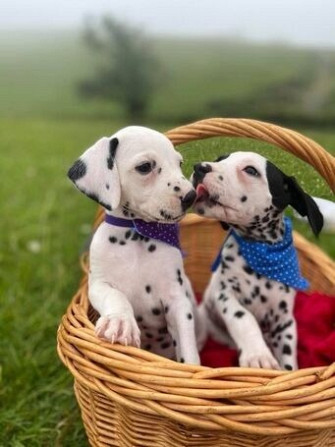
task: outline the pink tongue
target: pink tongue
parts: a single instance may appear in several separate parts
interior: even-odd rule
[[[197,200],[206,199],[209,195],[209,194],[206,188],[203,184],[199,184],[196,189],[197,196]]]

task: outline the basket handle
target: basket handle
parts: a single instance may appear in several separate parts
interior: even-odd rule
[[[221,136],[230,136],[251,138],[273,144],[294,155],[313,166],[322,176],[326,180],[333,192],[335,192],[335,158],[330,154],[321,146],[312,140],[297,132],[274,124],[250,119],[220,118],[210,118],[172,129],[166,132],[166,136],[176,145],[182,144],[190,141],[212,137]]]

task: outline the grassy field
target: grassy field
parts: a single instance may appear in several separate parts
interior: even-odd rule
[[[0,223],[0,296],[1,301],[0,324],[0,447],[86,446],[87,442],[72,390],[72,378],[56,355],[56,332],[60,319],[77,287],[80,276],[78,257],[85,246],[96,209],[96,205],[77,192],[66,178],[67,169],[83,150],[102,135],[109,135],[128,122],[116,119],[117,109],[114,105],[84,104],[73,92],[74,81],[91,70],[85,51],[79,51],[78,42],[65,35],[27,41],[29,50],[15,35],[10,42],[11,51],[2,51],[10,45],[0,40],[1,67],[0,78],[0,160],[3,175],[0,197],[2,212]],[[214,158],[221,153],[237,149],[256,150],[269,156],[287,172],[297,176],[308,192],[327,198],[331,197],[329,190],[310,167],[264,144],[239,139],[225,138],[189,144],[181,148],[185,159],[185,172],[188,176],[195,161]],[[184,115],[200,106],[206,98],[199,87],[208,73],[199,61],[199,47],[196,42],[184,44],[188,49],[170,42],[160,42],[165,57],[181,79],[174,98],[177,104],[185,96],[190,105],[184,109]],[[171,126],[161,121],[166,111],[167,119],[175,107],[169,91],[156,98],[153,108],[159,116],[159,124],[152,120],[149,124],[163,131]],[[304,133],[313,138],[335,154],[335,132],[303,129]],[[192,70],[188,80],[192,88],[191,98],[181,89],[186,80],[186,67],[181,67],[184,51],[199,69],[199,79]],[[334,236],[322,235],[318,242],[331,256],[335,257]],[[219,52],[217,48],[208,46],[203,57],[213,61]],[[250,89],[242,75],[234,88],[236,95],[241,88]],[[251,64],[241,50],[240,61],[244,73]],[[259,89],[274,70],[269,66],[263,80],[259,80]],[[308,229],[302,224],[298,227],[315,242]],[[221,80],[213,75],[213,93]],[[295,58],[291,55],[291,67],[284,70],[294,70]],[[266,58],[264,66],[271,65]],[[255,69],[254,80],[259,79]],[[231,69],[231,80],[235,72]],[[233,89],[232,83],[227,90]]]

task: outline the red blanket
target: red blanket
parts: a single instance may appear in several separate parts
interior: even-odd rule
[[[297,321],[298,333],[298,358],[299,368],[303,368],[328,365],[335,361],[335,297],[328,296],[315,292],[308,294],[302,292],[298,292],[296,297],[295,306],[295,316]],[[233,366],[238,366],[238,356],[235,350],[225,347],[212,340],[208,340],[201,354],[201,358],[202,364],[210,367]]]

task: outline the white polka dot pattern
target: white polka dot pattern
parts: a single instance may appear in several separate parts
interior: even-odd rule
[[[280,242],[273,244],[246,239],[237,234],[237,232],[231,229],[228,235],[233,235],[239,245],[240,252],[248,265],[253,271],[266,277],[277,281],[299,290],[304,290],[308,289],[309,285],[308,281],[304,278],[301,275],[297,254],[293,244],[292,231],[292,224],[290,219],[285,216],[285,232],[283,238]],[[218,257],[213,264],[212,271],[217,268],[220,263],[222,248]]]

